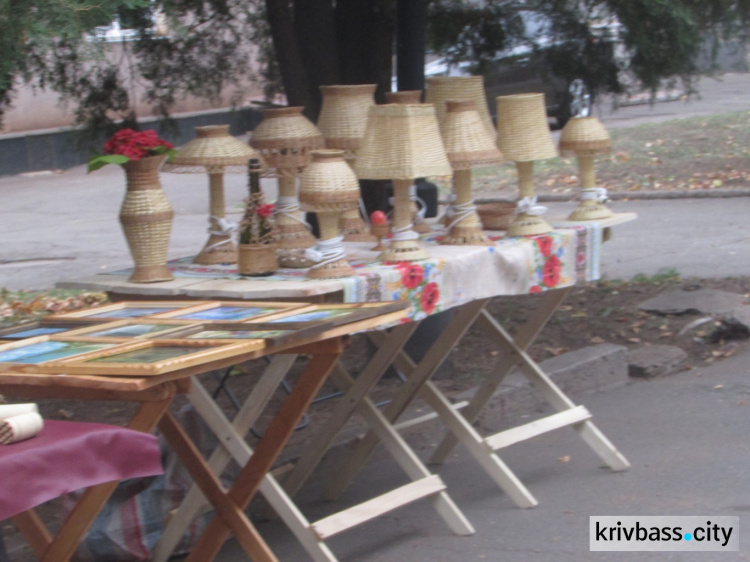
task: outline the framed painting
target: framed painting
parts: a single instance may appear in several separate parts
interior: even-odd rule
[[[0,329],[0,341],[16,341],[21,339],[47,335],[53,335],[66,333],[84,328],[98,323],[83,320],[78,322],[57,322],[44,320],[25,322],[9,327]]]
[[[235,322],[228,323],[209,323],[184,326],[180,329],[162,333],[154,337],[161,339],[181,339],[198,340],[213,344],[222,344],[247,340],[260,340],[267,347],[290,344],[304,339],[329,329],[331,325],[325,322],[311,323],[304,326],[283,324],[273,325],[262,324],[266,328],[259,328],[254,324],[246,324]]]
[[[91,321],[106,322],[131,318],[139,318],[181,310],[196,305],[196,301],[146,301],[130,302],[126,301],[104,305],[82,310],[49,316],[50,321],[65,322],[79,321],[86,318]]]
[[[32,337],[0,345],[0,368],[7,368],[15,370],[14,367],[26,365],[38,365],[43,363],[107,350],[116,346],[115,342],[111,343],[69,340],[54,340],[47,336]]]
[[[158,318],[168,318],[176,320],[195,322],[245,322],[281,313],[310,308],[310,305],[295,303],[260,302],[246,301],[228,301],[226,302],[206,302],[198,304],[189,309],[175,310],[160,314]]]
[[[65,333],[65,337],[100,340],[115,339],[125,341],[136,339],[157,337],[167,333],[185,328],[185,323],[166,319],[160,320],[144,318],[118,321],[79,328]]]
[[[217,362],[234,357],[241,357],[243,361],[252,357],[252,352],[263,347],[263,340],[248,340],[221,345],[195,340],[149,340],[143,339],[132,343],[115,345],[97,352],[78,357],[63,358],[34,366],[34,371],[41,373],[62,373],[83,375],[153,376],[187,368],[200,366],[200,372],[213,370]]]
[[[262,319],[262,323],[270,326],[274,324],[297,325],[306,325],[312,323],[324,322],[331,327],[358,321],[377,316],[406,309],[409,304],[403,301],[390,302],[343,304],[328,304],[310,305],[306,309],[297,311],[292,310]]]

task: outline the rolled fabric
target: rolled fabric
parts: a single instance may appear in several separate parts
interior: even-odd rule
[[[21,404],[6,404],[0,405],[0,421],[17,415],[29,413],[37,413],[39,412],[37,404],[33,403],[25,403]]]
[[[43,429],[44,423],[42,418],[37,412],[29,412],[6,418],[0,422],[0,444],[11,444],[28,439],[38,434]]]

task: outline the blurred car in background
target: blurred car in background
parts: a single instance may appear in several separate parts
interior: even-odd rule
[[[607,66],[606,60],[616,60],[616,56],[609,55],[621,53],[622,47],[618,43],[618,24],[592,22],[588,27],[591,32],[588,40],[561,40],[553,33],[551,20],[542,13],[523,9],[518,13],[524,28],[522,35],[501,51],[490,61],[481,65],[471,62],[451,63],[447,57],[438,57],[425,65],[425,76],[466,76],[480,74],[484,76],[485,88],[490,114],[496,118],[495,97],[519,93],[540,92],[545,94],[548,116],[554,118],[558,127],[562,127],[573,116],[590,116],[595,98],[595,83],[607,73],[615,73],[619,70],[611,64]]]

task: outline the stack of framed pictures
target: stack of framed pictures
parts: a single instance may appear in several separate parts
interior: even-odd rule
[[[22,324],[0,332],[0,359],[0,370],[25,372],[133,376],[158,375],[180,369],[235,357],[239,360],[247,360],[255,355],[268,354],[268,348],[290,347],[325,338],[325,334],[335,328],[352,324],[352,331],[372,328],[405,316],[406,302],[342,304],[278,303],[274,302],[166,301],[162,302],[121,302],[73,312],[49,316],[37,322]]]

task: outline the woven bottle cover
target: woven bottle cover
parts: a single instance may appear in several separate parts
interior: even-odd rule
[[[508,160],[519,162],[526,162],[551,158],[557,156],[557,149],[553,142],[549,129],[543,93],[528,93],[496,97],[497,111],[497,146]]]
[[[432,77],[426,78],[426,90],[425,101],[436,105],[437,116],[442,130],[444,123],[446,111],[445,104],[446,100],[457,100],[468,99],[474,101],[484,126],[494,139],[496,132],[488,109],[483,77],[479,76],[457,77]]]
[[[412,180],[419,177],[432,176],[446,176],[451,174],[451,169],[439,131],[435,110],[433,104],[406,105],[392,104],[372,106],[369,111],[368,126],[358,152],[354,167],[358,177],[364,179],[395,179]]]
[[[302,114],[304,108],[300,106],[293,107],[262,109],[264,117],[260,124],[252,131],[249,145],[259,151],[267,166],[280,170],[301,168],[307,166],[311,160],[310,151],[324,147],[324,140],[322,135],[315,125]]]
[[[422,90],[401,90],[403,91],[387,92],[385,95],[387,103],[398,104],[417,104],[421,103]]]
[[[446,114],[442,133],[447,155],[453,169],[469,169],[496,165],[503,162],[502,154],[495,145],[494,140],[482,125],[481,118],[477,111],[475,102],[471,100],[446,100]]]
[[[163,171],[181,173],[221,172],[246,173],[248,158],[261,158],[254,149],[229,134],[229,125],[210,125],[212,126],[195,127],[196,137],[180,148],[170,163],[166,162],[162,168]]]
[[[318,118],[317,127],[325,139],[326,148],[352,150],[358,147],[365,132],[369,107],[375,104],[374,98],[375,84],[364,84],[362,85],[342,85],[320,86],[323,99],[321,111]]]
[[[604,126],[596,117],[591,116],[570,119],[562,130],[559,141],[560,153],[564,156],[592,156],[611,153],[611,142],[609,134]]]
[[[344,150],[325,149],[312,151],[312,163],[300,174],[299,200],[303,210],[315,212],[342,211],[357,207],[360,194],[359,183],[356,175],[344,158]]]

